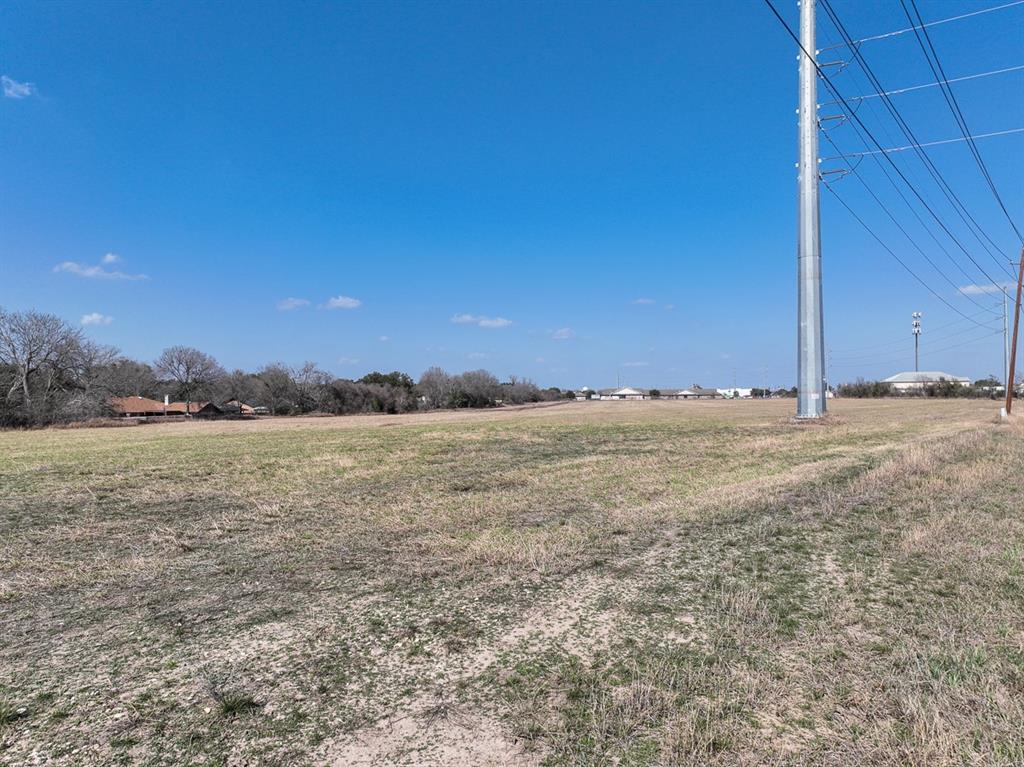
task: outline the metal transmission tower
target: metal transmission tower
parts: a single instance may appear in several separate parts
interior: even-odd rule
[[[797,418],[819,418],[825,414],[826,404],[824,385],[824,340],[821,269],[818,148],[818,122],[816,97],[817,73],[815,38],[815,0],[801,0],[800,11],[799,93],[798,256],[798,393]]]
[[[919,339],[921,332],[921,322],[922,312],[914,312],[912,315],[912,332],[914,337],[915,353],[915,372],[919,372]]]

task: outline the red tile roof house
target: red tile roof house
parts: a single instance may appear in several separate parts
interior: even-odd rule
[[[138,396],[112,397],[109,402],[117,414],[124,417],[135,417],[162,416],[168,414],[169,405],[152,399]]]
[[[223,410],[212,402],[192,402],[187,404],[184,402],[174,402],[169,404],[167,414],[185,415],[188,406],[188,413],[195,417],[214,417],[223,414]]]
[[[166,403],[138,396],[129,397],[114,397],[110,399],[110,404],[117,414],[124,417],[184,416],[188,406],[188,412],[195,417],[214,417],[221,414],[222,410],[212,402],[192,402],[187,405],[183,402]]]

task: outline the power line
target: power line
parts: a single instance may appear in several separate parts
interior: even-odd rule
[[[882,146],[849,104],[828,76],[817,63],[815,59],[802,44],[799,38],[781,15],[771,0],[765,0],[766,4],[789,35],[812,64],[830,91],[845,108],[855,124],[859,125],[877,148],[883,150]],[[947,235],[956,243],[958,247],[990,282],[996,282],[973,257],[953,233],[889,156],[883,153],[882,155]],[[830,9],[826,0],[822,0],[836,28],[845,39],[849,40],[849,35]],[[862,68],[872,81],[877,92],[881,94],[883,90],[863,58],[858,57]],[[932,165],[930,168],[926,153],[923,161],[935,179],[937,171]],[[886,97],[884,101],[892,115],[894,108]],[[907,135],[908,139],[917,142],[912,135]],[[910,127],[904,127],[904,133],[908,134]],[[952,202],[949,192],[944,191],[947,197]],[[920,149],[918,155],[924,154]]]
[[[925,151],[919,147],[920,142],[902,115],[888,96],[882,96],[883,104],[913,147],[917,155],[967,228],[998,265],[1009,274],[1002,262],[992,253],[979,236],[979,231],[998,251],[999,248],[984,231],[967,209]],[[933,216],[959,248],[990,282],[996,282],[985,270],[927,204],[916,190],[912,189]],[[855,58],[877,92],[881,97],[885,90],[857,46],[852,47]],[[820,0],[836,29],[845,40],[851,41],[850,35],[832,8],[829,0]],[[880,151],[884,150],[856,114],[852,116],[865,130]],[[888,155],[882,154],[909,186],[906,178]],[[848,110],[852,111],[843,96],[836,91],[836,95]]]
[[[1024,237],[1010,215],[1002,198],[977,147],[968,127],[960,106],[949,84],[940,59],[921,16],[915,0],[910,1],[918,20],[922,25],[919,32],[915,29],[914,34],[936,79],[942,84],[941,89],[946,101],[951,110],[964,138],[968,143],[975,160],[1003,213],[1020,242],[1024,242]],[[904,0],[900,0],[903,10],[912,25],[914,20],[911,16]]]
[[[994,336],[1002,334],[1002,329],[1000,329],[981,336],[965,341],[938,349],[927,349],[928,354],[938,354],[987,340]],[[835,367],[860,367],[873,364],[890,364],[897,361],[902,358],[903,354],[895,354],[863,362],[853,362],[836,364]]]
[[[849,102],[859,102],[877,98],[884,96],[899,95],[927,88],[938,87],[946,83],[964,82],[989,76],[1024,70],[1024,64],[960,77],[886,91],[881,94],[877,93],[867,94],[861,96],[847,97]],[[829,106],[840,103],[836,101],[824,102],[821,106]]]
[[[928,255],[918,244],[905,228],[899,222],[889,209],[874,192],[854,167],[849,171],[857,178],[869,194],[882,209],[893,223],[911,244],[942,278],[946,280],[957,292],[980,308],[985,309],[981,304],[953,281]]]
[[[974,332],[978,329],[975,327],[966,327],[948,334],[937,336],[926,334],[923,337],[926,341],[935,342],[943,341],[954,338],[967,332]],[[876,358],[876,354],[865,354],[849,355],[839,354],[836,358],[842,362],[848,362],[867,359],[872,359]],[[897,349],[890,352],[884,352],[882,356],[888,356],[894,354],[904,353],[912,348],[912,340],[905,338],[898,343],[904,344],[906,348]],[[982,329],[1002,333],[1002,327],[994,328],[990,325],[981,325]]]
[[[974,282],[974,279],[952,255],[943,245],[930,227],[928,227],[917,211],[900,188],[886,167],[878,158],[878,152],[871,154],[862,153],[872,159],[882,172],[885,177],[910,212],[940,250],[968,281]],[[885,207],[874,194],[865,180],[859,173],[856,173],[856,169],[844,155],[826,130],[823,135],[846,162],[848,166],[861,183],[884,210]],[[867,139],[865,139],[858,124],[854,121],[851,125],[858,137],[866,147],[869,145]],[[904,233],[920,251],[920,249],[908,234],[904,230]],[[958,287],[954,285],[959,292],[963,293]],[[924,257],[931,263],[927,256]],[[917,198],[921,199],[920,194]],[[893,218],[890,212],[890,218]]]
[[[943,24],[1004,9],[1023,4],[1024,0],[1016,0],[997,6],[983,9],[936,21],[930,22],[919,27],[915,26],[890,32],[863,38],[857,40],[830,46],[820,50],[824,51],[846,46],[858,45],[867,42],[894,37],[921,28]]]
[[[828,76],[822,70],[814,56],[810,54],[800,39],[785,21],[771,0],[764,0],[773,14],[803,53],[808,63],[822,79],[830,91],[843,105],[852,119],[864,132],[879,150],[884,149],[874,135],[850,106]],[[923,197],[921,193],[887,154],[881,155],[944,231],[990,282],[996,282],[976,261]],[[968,321],[974,322],[973,318],[966,315],[937,293],[914,272],[895,252],[891,250],[845,202],[830,185],[826,183],[827,188],[862,226],[918,281],[943,304]],[[929,159],[924,151],[919,149],[918,153],[934,179],[943,181],[940,186],[948,198],[955,195]],[[918,142],[887,96],[882,98],[884,102],[910,141]],[[879,93],[884,90],[864,60],[855,49],[859,63]],[[827,0],[823,0],[833,22],[845,39],[850,39],[845,30],[828,5]],[[960,210],[953,206],[962,219],[966,209],[960,200]],[[990,329],[980,323],[975,323],[986,329]],[[975,220],[975,226],[981,229]]]
[[[896,153],[916,148],[943,145],[967,141],[972,143],[974,139],[986,138],[1019,133],[1024,133],[1024,127],[1020,127],[959,138],[932,141],[923,143],[862,152],[851,152],[845,153],[845,157],[854,157]],[[838,159],[840,157],[824,157],[822,162]]]
[[[851,347],[838,350],[842,357],[844,353],[855,352],[900,344],[908,343],[908,339],[903,335],[898,339],[857,347]],[[957,319],[947,323],[936,326],[931,332],[945,329],[959,324],[965,320]],[[974,330],[974,327],[968,327],[956,332],[961,333],[970,330]],[[984,312],[979,312],[971,315],[973,319],[981,316]]]
[[[971,320],[979,324],[950,303],[938,293],[919,276],[890,248],[880,238],[853,210],[828,183],[824,185],[836,198],[869,234],[923,286],[944,304],[965,319]]]
[[[781,25],[795,42],[835,97],[841,102],[855,122],[859,125],[879,150],[884,149],[871,132],[847,102],[828,76],[817,63],[814,56],[804,47],[800,39],[781,15],[771,0],[764,0],[767,5]],[[974,259],[931,207],[916,188],[888,155],[882,155],[939,225],[979,269],[991,283],[996,283]],[[936,292],[915,273],[858,217],[827,183],[826,187],[836,196],[851,213],[894,258],[923,285],[941,301],[963,317],[968,317]],[[837,29],[846,38],[845,29],[837,25]]]

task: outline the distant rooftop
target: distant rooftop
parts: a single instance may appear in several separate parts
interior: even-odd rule
[[[961,382],[970,382],[969,378],[957,376],[941,371],[909,371],[898,373],[883,380],[884,383],[936,383],[942,380]]]

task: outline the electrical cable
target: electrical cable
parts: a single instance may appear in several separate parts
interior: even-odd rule
[[[970,131],[958,101],[950,86],[943,66],[926,27],[922,26],[920,32],[915,28],[914,34],[935,77],[942,84],[940,88],[964,138],[968,143],[977,164],[999,206],[1017,237],[1018,241],[1024,243],[1024,236],[1011,216],[993,180]],[[924,23],[915,0],[909,0],[920,25]],[[914,21],[904,0],[899,1],[909,21],[913,25]]]

